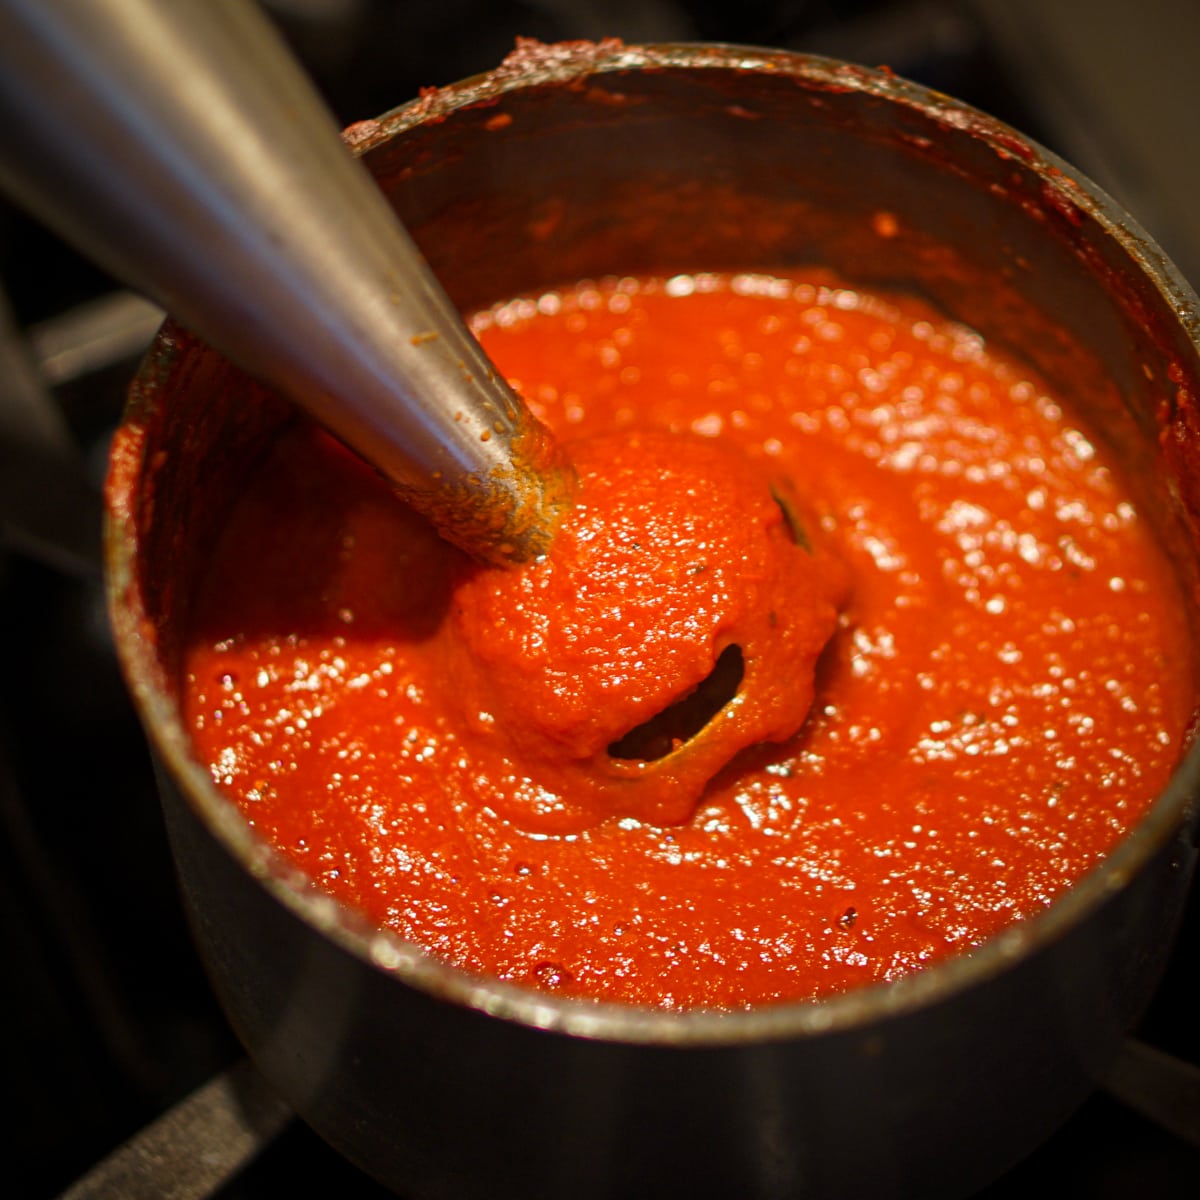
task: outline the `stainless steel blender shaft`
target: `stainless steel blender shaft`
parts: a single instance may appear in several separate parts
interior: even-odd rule
[[[148,294],[223,353],[296,400],[382,472],[451,539],[482,558],[520,560],[542,552],[554,528],[564,489],[547,435],[491,366],[369,176],[345,148],[321,100],[263,15],[245,0],[0,0],[0,182],[26,207],[114,273]]]

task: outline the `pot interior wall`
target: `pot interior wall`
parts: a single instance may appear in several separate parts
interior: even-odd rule
[[[1077,206],[1068,180],[1036,170],[1038,152],[1006,133],[1011,150],[984,140],[996,128],[984,117],[967,126],[928,105],[900,104],[875,90],[838,91],[784,74],[669,70],[597,76],[586,89],[547,85],[505,95],[499,105],[462,112],[446,123],[417,127],[365,156],[453,296],[466,308],[588,276],[704,270],[767,270],[820,264],[868,287],[916,293],[1030,361],[1056,386],[1119,424],[1119,393],[1134,412],[1151,413],[1166,387],[1166,362],[1195,351],[1172,338],[1174,315],[1155,321],[1156,297],[1102,226]],[[1132,429],[1115,430],[1123,444]]]

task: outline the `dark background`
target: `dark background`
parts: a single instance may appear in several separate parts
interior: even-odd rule
[[[183,926],[144,745],[114,664],[94,562],[98,543],[98,484],[126,385],[158,317],[29,219],[0,203],[0,622],[0,916],[4,1129],[0,1187],[9,1195],[49,1198],[147,1122],[239,1056],[213,1001]],[[1191,0],[1061,0],[436,0],[274,0],[267,4],[344,123],[373,116],[435,86],[496,65],[519,35],[549,40],[617,35],[628,41],[715,40],[787,47],[879,65],[965,99],[1029,132],[1091,175],[1130,209],[1193,280],[1200,280],[1200,73],[1200,7]],[[1200,1154],[1101,1093],[1027,1163],[985,1192],[996,1200],[1045,1184],[1066,1197],[1194,1197],[1200,1187]],[[379,1190],[293,1124],[251,1169],[216,1193],[225,1198],[310,1194],[323,1186],[344,1197],[377,1196]],[[1187,969],[1200,947],[1200,917],[1193,902],[1168,978],[1138,1034],[1153,1044],[1200,1063],[1199,992]]]

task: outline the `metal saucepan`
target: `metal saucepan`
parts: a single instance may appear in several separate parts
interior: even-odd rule
[[[289,417],[287,405],[231,406],[222,395],[234,369],[179,329],[168,325],[135,385],[109,483],[108,557],[113,618],[124,666],[158,758],[166,817],[194,935],[231,1022],[266,1078],[335,1148],[405,1196],[962,1196],[986,1183],[1042,1141],[1089,1093],[1156,986],[1194,865],[1198,755],[1193,751],[1145,819],[1107,860],[1043,915],[1012,928],[974,952],[895,983],[826,1000],[730,1014],[672,1014],[571,1001],[463,973],[433,960],[324,897],[259,841],[191,753],[176,703],[180,621],[221,517],[212,497],[233,495],[250,462]],[[1105,195],[1037,146],[974,110],[885,74],[808,57],[724,46],[635,48],[610,43],[521,49],[497,72],[439,91],[348,134],[455,301],[465,309],[586,276],[824,264],[867,286],[911,289],[1031,362],[1060,390],[1087,403],[1089,420],[1121,453],[1139,505],[1157,527],[1192,595],[1198,583],[1200,368],[1196,299],[1155,246]],[[871,222],[882,211],[896,218],[883,238]]]

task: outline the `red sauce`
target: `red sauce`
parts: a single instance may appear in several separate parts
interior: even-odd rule
[[[234,507],[194,612],[185,701],[198,752],[260,833],[337,897],[460,966],[568,994],[672,1008],[735,1007],[816,996],[895,977],[969,947],[1048,904],[1100,859],[1142,814],[1178,760],[1190,702],[1190,651],[1182,598],[1167,561],[1124,493],[1109,456],[1028,370],[921,309],[810,280],[697,276],[664,281],[623,280],[506,304],[475,319],[487,351],[572,453],[581,477],[576,505],[550,557],[516,570],[479,567],[440,541],[360,463],[307,426],[286,433]],[[621,735],[709,676],[731,645],[741,653],[740,695],[696,735],[655,734],[630,758],[613,757]]]
[[[689,820],[708,780],[739,751],[763,742],[784,741],[798,731],[811,709],[817,660],[834,631],[848,582],[846,569],[823,547],[820,530],[784,472],[774,471],[733,444],[689,432],[640,431],[584,437],[569,446],[578,478],[573,505],[548,556],[521,569],[469,568],[454,581],[442,675],[455,681],[446,703],[470,738],[473,769],[509,781],[486,798],[496,811],[530,833],[573,833],[614,817],[632,817],[662,825]],[[699,710],[676,721],[674,703],[690,698]],[[646,722],[666,713],[665,728],[645,728]]]

